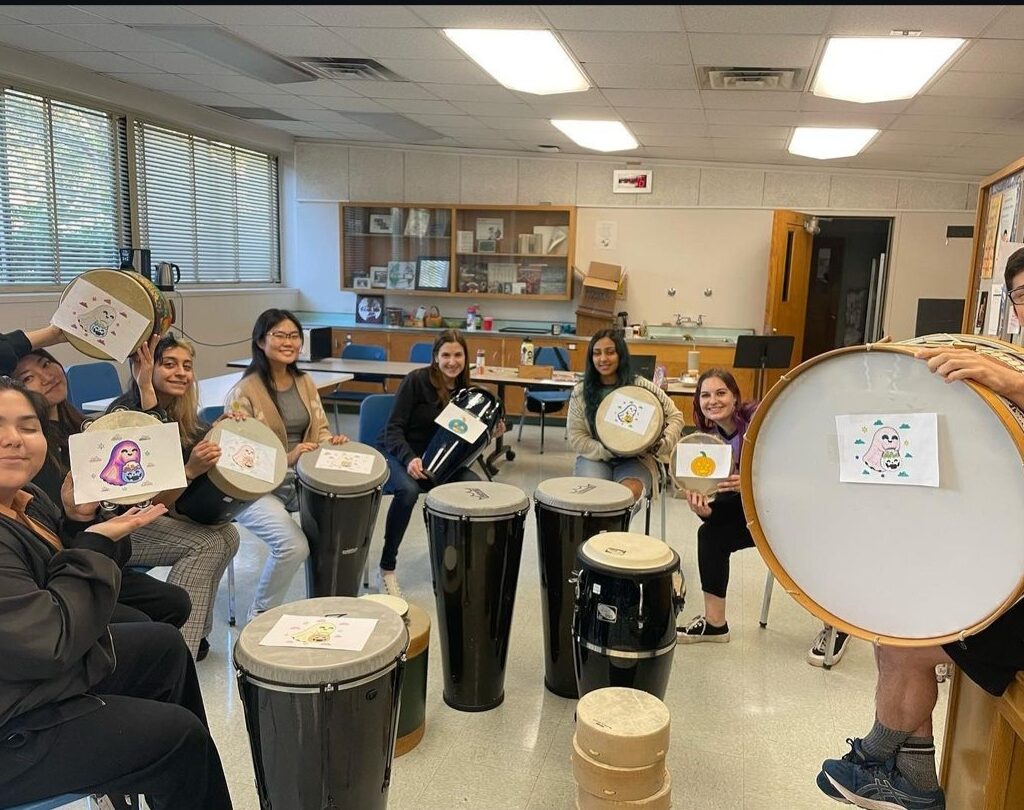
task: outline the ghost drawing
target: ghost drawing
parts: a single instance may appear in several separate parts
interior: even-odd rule
[[[327,622],[320,622],[312,625],[306,629],[293,635],[294,640],[305,643],[321,643],[329,641],[336,628],[334,624]]]
[[[96,337],[105,337],[116,318],[116,313],[114,309],[105,305],[101,305],[83,315],[78,318],[78,322],[83,329],[90,334]]]
[[[145,475],[141,462],[141,449],[135,441],[125,440],[118,443],[113,447],[108,462],[100,474],[100,478],[104,481],[115,486],[120,486],[141,481]]]
[[[631,402],[616,415],[617,420],[623,425],[630,426],[634,422],[637,417],[639,409],[636,404]]]
[[[897,429],[886,425],[876,431],[869,447],[863,457],[864,464],[874,471],[882,473],[898,469],[901,462],[899,453],[900,443],[900,437]]]
[[[256,453],[254,448],[250,445],[242,444],[238,448],[233,455],[232,459],[238,467],[248,469],[255,467],[256,463]]]

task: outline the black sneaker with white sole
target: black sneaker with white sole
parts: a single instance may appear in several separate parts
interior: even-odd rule
[[[807,655],[807,662],[813,666],[824,667],[827,642],[830,629],[827,625],[820,631]],[[845,653],[850,637],[847,633],[837,631],[833,645],[832,665],[839,663]]]
[[[706,642],[727,643],[730,638],[728,624],[719,627],[709,624],[704,616],[699,616],[683,627],[677,627],[677,643],[684,644]]]

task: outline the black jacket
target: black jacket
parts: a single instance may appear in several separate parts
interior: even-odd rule
[[[59,511],[40,489],[30,485],[25,488],[34,497],[25,510],[27,515],[65,540],[65,548],[59,551],[19,522],[0,514],[0,717],[0,738],[25,728],[46,728],[101,705],[86,693],[114,669],[115,656],[107,626],[119,591],[122,566],[132,552],[129,537],[117,543],[89,530],[85,524],[63,522]]]
[[[19,330],[6,334],[0,334],[0,375],[10,375],[21,358],[31,351],[32,347],[30,342],[24,332]]]
[[[406,467],[413,458],[421,457],[439,426],[434,421],[443,409],[436,390],[430,382],[429,368],[421,368],[413,371],[404,378],[396,393],[391,415],[384,429],[380,440],[385,451]]]

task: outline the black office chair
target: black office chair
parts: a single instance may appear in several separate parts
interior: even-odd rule
[[[655,355],[642,355],[630,354],[630,366],[633,373],[652,381],[655,371],[657,359]]]
[[[519,425],[517,442],[521,442],[522,429],[527,411],[540,414],[541,429],[540,454],[543,454],[544,440],[545,414],[561,411],[568,403],[572,392],[563,388],[553,390],[540,386],[532,388],[524,388],[524,404]],[[537,365],[550,365],[556,370],[569,371],[569,356],[565,349],[558,347],[541,347],[534,358]]]

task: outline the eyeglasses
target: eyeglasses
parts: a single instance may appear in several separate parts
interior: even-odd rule
[[[284,332],[275,331],[269,333],[269,336],[277,342],[283,342],[300,341],[302,337],[301,333],[297,332],[284,333]]]
[[[1024,305],[1024,286],[1021,286],[1008,291],[1006,294],[1012,303],[1016,305]]]

